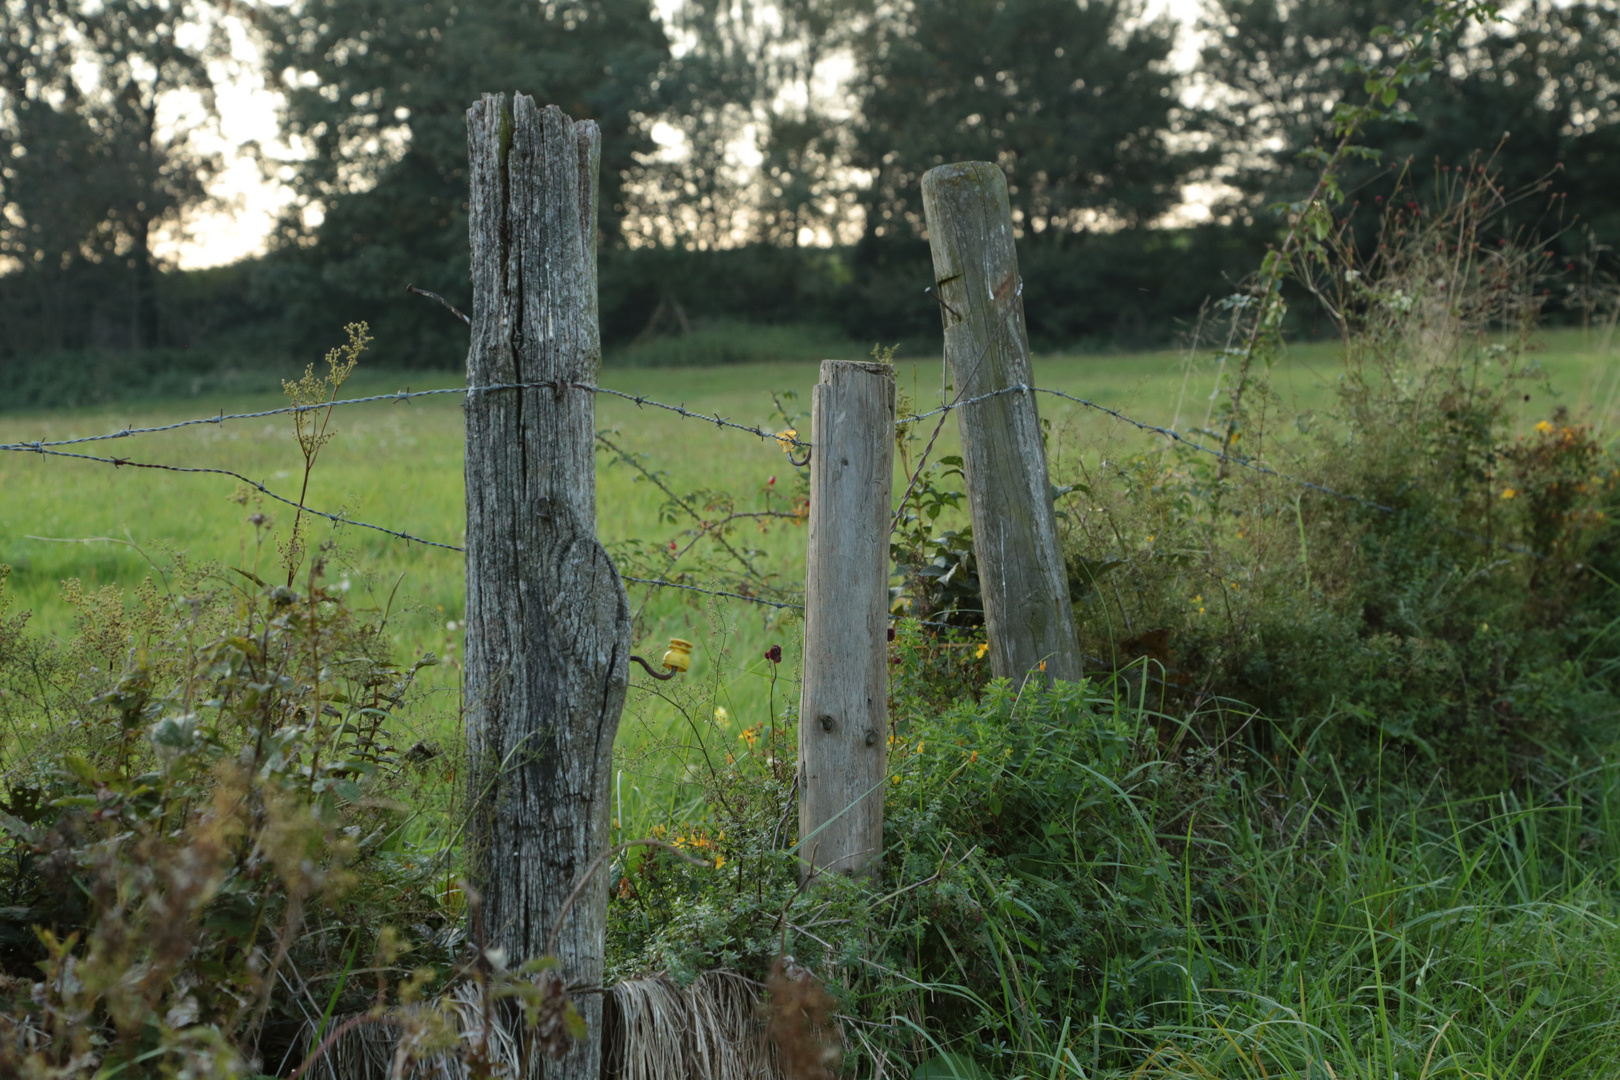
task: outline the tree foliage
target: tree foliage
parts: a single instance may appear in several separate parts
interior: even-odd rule
[[[857,161],[875,175],[867,200],[867,232],[878,236],[920,229],[920,176],[935,165],[958,160],[993,160],[1008,173],[1015,221],[1027,232],[1073,233],[1098,224],[1145,224],[1176,202],[1185,173],[1197,158],[1174,145],[1172,136],[1185,132],[1188,118],[1176,99],[1177,80],[1166,64],[1173,42],[1173,28],[1163,20],[1143,22],[1140,8],[1127,0],[921,0],[876,21],[862,43],[863,84]]]
[[[11,281],[13,311],[4,323],[17,348],[19,335],[37,349],[106,342],[139,349],[156,343],[159,333],[153,242],[159,230],[180,228],[185,213],[207,201],[207,187],[221,160],[197,138],[214,118],[214,78],[209,65],[224,54],[224,36],[216,11],[193,0],[19,0],[0,9],[0,253],[26,281]],[[183,93],[197,105],[189,116],[167,108]]]
[[[1507,19],[1431,45],[1435,67],[1426,80],[1403,90],[1401,107],[1386,121],[1370,125],[1362,141],[1380,154],[1349,179],[1353,185],[1410,158],[1419,166],[1464,164],[1472,154],[1504,146],[1494,163],[1508,189],[1517,189],[1562,165],[1559,184],[1574,205],[1612,230],[1620,220],[1612,195],[1620,114],[1615,71],[1620,70],[1620,11],[1604,3],[1553,4],[1547,0],[1530,0]],[[1408,0],[1382,0],[1353,6],[1326,0],[1220,0],[1205,27],[1212,34],[1200,67],[1218,90],[1213,111],[1230,179],[1242,190],[1250,212],[1273,197],[1297,198],[1313,181],[1315,168],[1296,156],[1319,140],[1334,104],[1358,97],[1364,76],[1344,63],[1348,57],[1374,65],[1387,58],[1392,39],[1372,33],[1385,26],[1398,33],[1416,25],[1430,5]]]
[[[595,119],[602,128],[601,225],[608,244],[618,237],[626,177],[653,144],[637,117],[652,111],[668,43],[646,0],[496,0],[465,9],[447,0],[402,6],[378,0],[306,0],[270,16],[267,63],[286,89],[285,130],[309,155],[291,169],[296,202],[282,224],[279,242],[303,257],[282,260],[280,287],[314,334],[360,313],[369,316],[385,349],[406,364],[439,353],[460,358],[459,329],[440,312],[402,295],[404,285],[413,281],[464,300],[468,277],[465,110],[482,92],[519,91],[560,107],[577,119]]]

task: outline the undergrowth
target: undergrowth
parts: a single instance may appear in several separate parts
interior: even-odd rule
[[[26,613],[9,614],[0,571],[0,1075],[34,1080],[126,1076],[205,1077],[288,1075],[344,1026],[379,1025],[398,1031],[413,1060],[452,1062],[466,1075],[491,1075],[488,1008],[521,1016],[522,1054],[560,1053],[582,1032],[566,991],[541,957],[504,959],[481,949],[476,898],[459,880],[457,863],[459,747],[438,741],[413,684],[432,654],[405,665],[393,659],[387,630],[392,604],[356,609],[325,578],[334,542],[311,537],[301,509],[283,534],[250,487],[235,496],[245,533],[241,565],[192,565],[181,556],[153,560],[153,575],[132,594],[65,583],[64,593],[79,612],[79,633],[63,643],[28,634]],[[296,402],[314,407],[331,402],[365,344],[364,327],[351,327],[349,346],[332,352],[330,374],[287,386]],[[330,407],[297,414],[306,482],[330,431]],[[479,1037],[465,1038],[467,1008],[486,1010]]]

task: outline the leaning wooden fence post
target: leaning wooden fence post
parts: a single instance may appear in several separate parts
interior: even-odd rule
[[[887,740],[889,530],[892,505],[895,392],[893,368],[884,364],[825,360],[812,399],[812,436],[803,665],[799,729],[800,773],[800,858],[805,874],[818,869],[854,873],[875,864],[881,852]]]
[[[601,135],[593,122],[574,122],[555,107],[540,108],[527,96],[486,95],[468,111],[473,309],[468,384],[545,384],[470,394],[466,403],[467,584],[465,697],[472,815],[465,852],[470,879],[482,896],[476,932],[512,966],[544,954],[549,933],[568,895],[607,843],[611,749],[627,692],[630,619],[625,589],[596,535],[593,392],[600,359],[596,270],[596,204]],[[571,908],[556,949],[564,979],[576,985],[600,986],[603,973],[607,883],[599,873]],[[593,993],[575,1001],[591,1032],[546,1077],[599,1080],[601,998]]]
[[[1081,662],[1034,391],[1015,391],[969,405],[957,412],[993,674],[1021,683],[1032,670],[1043,671],[1046,681],[1080,679]],[[945,334],[946,353],[957,394],[962,401],[1015,386],[1034,386],[1006,181],[999,167],[972,161],[933,168],[922,179],[922,195]]]

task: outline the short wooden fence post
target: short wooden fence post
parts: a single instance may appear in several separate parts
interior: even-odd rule
[[[596,266],[596,209],[600,135],[594,122],[576,123],[555,107],[538,108],[529,96],[486,95],[468,111],[473,302],[468,384],[547,384],[469,395],[466,405],[467,590],[465,696],[471,815],[465,855],[470,878],[481,894],[478,926],[486,947],[501,949],[510,966],[541,956],[567,897],[608,843],[611,749],[627,692],[630,618],[625,588],[595,532],[594,385],[600,360]],[[556,950],[564,979],[577,986],[602,984],[607,881],[599,872],[576,900],[562,926]],[[574,1001],[591,1033],[544,1073],[551,1080],[600,1080],[602,997],[587,993]]]
[[[1015,391],[969,405],[957,412],[993,674],[1019,683],[1032,671],[1042,671],[1046,681],[1080,679],[1081,661],[1034,392]],[[923,201],[945,331],[946,352],[957,393],[962,401],[1011,387],[1034,386],[1006,180],[1000,169],[990,163],[970,162],[935,167],[922,177]]]
[[[812,399],[812,437],[803,666],[799,732],[801,866],[806,874],[818,869],[854,873],[876,865],[881,854],[887,742],[889,526],[892,508],[895,399],[894,368],[884,364],[825,360]]]

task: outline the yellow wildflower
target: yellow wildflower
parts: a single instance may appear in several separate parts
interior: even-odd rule
[[[715,869],[722,869],[726,863],[725,856],[716,854],[713,865]]]
[[[729,712],[722,706],[718,706],[714,711],[714,716],[715,720],[721,723],[725,723],[729,717]]]
[[[1501,496],[1502,499],[1513,499],[1518,493],[1513,487],[1508,487],[1503,489]]]
[[[1546,433],[1553,430],[1553,425],[1547,421],[1543,420],[1543,421],[1536,423],[1535,430],[1540,433]]]
[[[796,429],[790,427],[774,435],[784,453],[791,455],[797,444],[796,439],[797,433]]]
[[[982,659],[987,653],[989,649],[988,642],[978,644],[976,652],[976,658]]]

